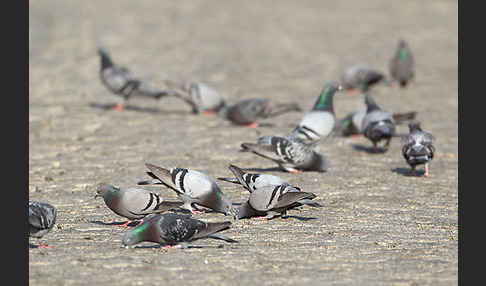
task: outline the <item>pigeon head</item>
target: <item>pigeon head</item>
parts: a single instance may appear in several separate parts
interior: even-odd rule
[[[313,110],[317,110],[333,112],[334,114],[333,105],[333,97],[336,91],[342,90],[344,88],[336,81],[332,81],[328,83],[327,83],[322,90],[320,95],[317,100],[313,108]]]
[[[127,248],[128,248],[133,245],[145,240],[148,232],[148,229],[150,225],[148,221],[144,223],[131,230],[126,233],[125,234],[122,240],[122,244]]]
[[[119,191],[119,189],[114,187],[114,186],[109,184],[103,183],[98,183],[96,189],[96,193],[95,198],[99,197],[103,197],[105,199],[109,197],[111,197],[111,195]]]
[[[411,132],[415,130],[423,131],[422,130],[420,124],[421,123],[417,121],[413,121],[408,124],[409,130]]]
[[[114,66],[114,65],[111,59],[107,50],[103,47],[99,47],[98,49],[98,53],[101,58],[101,70]]]

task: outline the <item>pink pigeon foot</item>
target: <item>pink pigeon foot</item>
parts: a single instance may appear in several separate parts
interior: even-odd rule
[[[302,170],[294,169],[290,169],[289,172],[295,174],[301,174],[304,172]]]
[[[204,214],[204,212],[202,211],[196,210],[192,210],[191,213],[194,214]]]
[[[260,216],[258,217],[253,217],[253,219],[258,220],[267,220],[267,217],[265,216]]]
[[[133,222],[131,221],[127,221],[127,222],[121,225],[119,225],[119,227],[123,227],[126,228],[130,226],[127,226],[131,223]]]
[[[164,249],[177,248],[181,248],[181,245],[173,245],[175,246],[170,245],[167,245],[162,247]]]
[[[41,242],[39,243],[39,247],[44,248],[52,248],[52,247],[45,244]]]
[[[122,111],[124,109],[123,105],[122,105],[118,103],[113,107],[112,106],[111,110],[116,111]]]
[[[258,123],[256,122],[254,122],[247,125],[245,125],[245,127],[252,128],[257,128],[258,127]]]
[[[205,111],[204,110],[203,114],[209,116],[214,116],[218,113],[216,111],[212,111],[209,110]]]

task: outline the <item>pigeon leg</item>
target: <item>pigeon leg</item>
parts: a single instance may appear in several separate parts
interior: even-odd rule
[[[429,176],[428,165],[428,163],[425,163],[425,172],[424,176],[427,177]]]
[[[258,123],[256,122],[254,122],[247,125],[245,125],[245,127],[252,128],[257,128],[258,127]]]
[[[128,221],[121,225],[118,226],[120,227],[124,227],[125,228],[130,227],[128,225],[133,222],[130,220],[128,220]]]
[[[377,142],[373,142],[374,152],[377,153],[378,153],[379,150],[378,149]]]
[[[125,108],[124,107],[122,104],[118,103],[113,107],[112,106],[111,110],[116,111],[121,111]]]
[[[208,110],[207,110],[202,113],[205,115],[210,116],[214,116],[218,113],[216,111]]]
[[[168,245],[161,247],[164,249],[177,248],[181,248],[181,245]]]
[[[288,171],[291,173],[297,174],[301,174],[304,172],[302,170],[294,169],[289,169]]]
[[[385,147],[386,148],[388,149],[391,141],[391,138],[390,138],[386,140]]]
[[[204,214],[204,212],[200,210],[194,205],[192,205],[191,213],[194,214]]]
[[[268,220],[267,216],[260,216],[256,217],[253,217],[253,219],[258,220]]]
[[[352,89],[348,89],[347,92],[350,94],[355,94],[359,93],[359,89],[357,88],[350,88]]]
[[[416,173],[415,166],[413,166],[411,171],[411,175],[414,176],[416,176]]]
[[[350,137],[355,138],[363,138],[364,136],[364,134],[363,133],[360,133],[356,134],[351,134]]]
[[[44,248],[52,248],[52,247],[45,244],[41,242],[39,243],[39,247]]]
[[[143,219],[142,218],[136,226],[138,226],[142,224],[143,223]]]

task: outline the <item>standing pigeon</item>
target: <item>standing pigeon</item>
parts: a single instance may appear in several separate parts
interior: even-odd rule
[[[336,91],[342,90],[342,86],[336,81],[332,81],[325,85],[314,106],[311,112],[305,114],[298,126],[288,135],[293,138],[299,138],[305,142],[309,143],[313,143],[322,139],[325,139],[333,130],[335,123],[335,114],[333,104],[333,97]]]
[[[291,186],[288,184],[282,184],[280,185],[269,185],[258,188],[252,191],[247,202],[242,204],[237,211],[236,218],[238,219],[254,217],[262,217],[269,220],[277,216],[285,215],[287,211],[296,207],[304,205],[307,205],[315,207],[322,207],[322,205],[312,201],[316,196],[315,194],[307,192],[303,192],[298,188]]]
[[[267,142],[262,142],[263,140],[256,143],[242,143],[241,146],[244,150],[248,150],[258,155],[276,162],[280,167],[289,172],[294,173],[302,173],[303,170],[323,172],[326,172],[329,166],[328,160],[322,155],[313,150],[312,145],[305,143],[298,139],[289,139],[284,137],[274,136],[266,136]]]
[[[180,83],[170,80],[165,80],[165,84],[167,85],[168,89],[167,93],[175,96],[183,100],[187,103],[192,107],[192,112],[196,114],[201,114],[212,115],[216,114],[219,110],[225,106],[225,102],[222,96],[214,89],[206,84],[198,82],[194,82]]]
[[[258,120],[276,116],[291,111],[301,111],[300,106],[296,103],[281,103],[271,99],[253,98],[244,100],[243,100],[229,107],[223,108],[219,113],[220,117],[228,120],[237,125],[245,125],[248,127],[258,127]]]
[[[412,80],[415,74],[415,64],[414,57],[406,41],[402,38],[400,39],[395,53],[393,57],[390,61],[389,66],[390,73],[392,80],[397,81],[402,88],[406,86],[410,80]]]
[[[341,83],[345,90],[353,91],[359,89],[362,91],[367,91],[371,87],[384,80],[385,78],[384,74],[374,69],[367,66],[361,65],[357,65],[346,68],[341,75]]]
[[[333,131],[343,136],[363,135],[361,128],[363,119],[366,114],[366,107],[352,112],[342,119],[338,120]],[[393,113],[392,116],[396,124],[399,125],[414,119],[417,113],[416,111],[409,111],[411,112],[397,113]]]
[[[152,172],[148,174],[156,179],[158,179],[162,184],[176,192],[178,196],[184,203],[181,208],[187,209],[193,213],[197,213],[197,208],[195,204],[203,206],[226,215],[230,215],[232,212],[232,202],[220,189],[218,185],[208,176],[200,172],[183,168],[172,168],[169,170],[146,162],[146,167]]]
[[[362,121],[361,129],[365,137],[372,141],[375,151],[378,151],[377,143],[382,140],[386,140],[385,148],[388,148],[392,137],[395,133],[395,122],[392,113],[386,112],[381,109],[376,103],[370,94],[366,92],[365,98],[365,102],[367,106],[367,111]]]
[[[46,234],[51,231],[56,221],[57,211],[55,207],[47,203],[38,202],[29,200],[29,219],[28,217],[29,225],[29,237],[42,238]],[[42,248],[51,248],[40,241],[39,246]]]
[[[170,213],[166,214],[156,214],[151,216],[142,224],[133,229],[129,230],[123,237],[122,244],[127,248],[138,243],[146,241],[158,243],[165,248],[187,247],[188,243],[199,239],[210,238],[222,240],[231,243],[236,243],[237,241],[218,233],[231,227],[231,221],[217,222],[204,222],[200,220],[194,219],[189,216]]]
[[[279,185],[288,183],[281,178],[277,176],[266,174],[248,173],[244,171],[240,168],[234,165],[230,164],[229,168],[236,178],[217,178],[220,180],[242,185],[245,189],[251,192],[259,188],[270,185]]]
[[[157,194],[143,189],[135,188],[117,188],[112,185],[104,183],[99,183],[97,186],[95,198],[102,197],[105,203],[112,211],[121,216],[130,219],[124,224],[120,226],[126,227],[134,220],[140,220],[139,224],[143,223],[143,218],[150,214],[163,212],[182,206],[184,202],[173,202],[164,200]]]
[[[116,95],[120,96],[122,100],[122,103],[118,103],[114,108],[116,110],[122,110],[129,99],[133,96],[144,96],[159,99],[164,96],[168,95],[166,92],[156,89],[134,77],[129,70],[125,67],[118,66],[114,64],[107,51],[103,48],[99,48],[98,53],[101,58],[100,78],[106,88]]]
[[[415,176],[416,172],[415,169],[417,165],[424,164],[425,166],[425,174],[426,178],[429,174],[428,167],[428,162],[432,160],[434,156],[435,148],[433,144],[435,140],[434,136],[431,134],[422,130],[419,122],[410,122],[409,125],[409,134],[403,137],[402,138],[402,154],[405,159],[412,169],[412,172]]]

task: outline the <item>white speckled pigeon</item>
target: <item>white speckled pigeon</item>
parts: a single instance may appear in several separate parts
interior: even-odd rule
[[[117,110],[122,110],[124,106],[132,96],[144,96],[159,99],[164,96],[168,95],[167,92],[156,89],[136,78],[135,78],[127,68],[115,65],[105,48],[99,48],[98,53],[101,58],[100,78],[102,82],[108,90],[109,90],[114,94],[120,96],[122,104],[118,102],[114,109]]]
[[[258,120],[273,117],[291,111],[301,111],[300,106],[296,103],[293,102],[289,103],[281,103],[271,99],[255,98],[243,100],[229,107],[222,108],[219,113],[220,116],[236,125],[245,125],[253,128],[258,127]]]
[[[415,62],[414,57],[406,41],[402,37],[399,41],[396,51],[389,64],[390,75],[393,81],[397,81],[400,85],[400,87],[405,87],[409,81],[413,79],[415,75]]]
[[[380,82],[385,80],[385,77],[383,73],[367,66],[363,65],[357,65],[346,68],[341,75],[341,83],[344,89],[351,91],[359,89],[362,91],[367,91],[371,87],[375,85]]]
[[[256,143],[242,143],[241,146],[244,150],[248,150],[260,156],[271,160],[277,163],[280,167],[289,172],[296,173],[302,173],[302,171],[311,171],[326,172],[329,166],[329,161],[322,155],[313,150],[312,146],[303,142],[298,139],[289,139],[284,137],[274,136],[265,136],[267,142],[260,140]]]
[[[385,147],[386,149],[389,146],[391,139],[395,134],[395,122],[392,113],[386,112],[381,109],[376,103],[370,94],[366,92],[365,98],[365,102],[367,106],[367,112],[362,121],[362,125],[361,129],[365,137],[369,139],[373,144],[375,151],[379,150],[376,144],[382,140],[386,140]]]
[[[309,112],[305,114],[298,126],[290,133],[288,137],[300,139],[307,143],[313,143],[325,139],[333,130],[335,123],[335,114],[333,104],[333,97],[336,92],[342,89],[342,86],[336,81],[331,81],[330,83],[326,84],[314,105],[313,109]]]
[[[183,100],[191,106],[193,113],[198,114],[215,115],[219,110],[225,106],[225,101],[218,91],[204,83],[198,82],[190,82],[182,83],[169,80],[164,81],[168,88],[168,94],[173,95]]]
[[[244,171],[240,168],[234,165],[230,164],[229,168],[236,178],[217,178],[220,180],[230,182],[236,184],[242,185],[245,189],[251,192],[255,189],[270,185],[279,185],[288,183],[281,178],[277,176],[266,174],[248,173]]]
[[[51,230],[55,224],[57,215],[57,211],[55,207],[47,203],[38,202],[29,200],[29,215],[28,219],[29,223],[29,237],[41,238]],[[51,248],[40,241],[39,246],[42,248]]]
[[[315,194],[307,192],[303,192],[298,188],[285,184],[281,185],[269,185],[258,188],[252,191],[247,202],[241,205],[237,210],[236,219],[255,217],[262,217],[265,219],[271,219],[278,216],[285,215],[287,211],[296,207],[304,205],[308,205],[314,207],[322,207],[322,205],[312,201],[316,196]]]
[[[209,238],[222,240],[231,243],[239,242],[218,233],[231,227],[231,221],[217,222],[204,222],[200,220],[194,219],[189,216],[170,213],[165,214],[158,214],[152,215],[142,224],[133,229],[129,230],[123,237],[122,244],[127,248],[141,242],[154,242],[159,244],[166,248],[188,247],[188,243],[196,240]]]
[[[181,207],[184,202],[171,201],[167,201],[161,198],[158,194],[139,188],[118,188],[112,185],[104,183],[99,183],[97,186],[95,198],[102,197],[107,207],[117,214],[130,220],[120,226],[126,227],[134,220],[140,220],[139,224],[143,223],[143,218],[151,214],[156,213],[164,212],[174,208]]]
[[[412,172],[415,176],[416,172],[415,169],[417,165],[424,164],[425,166],[425,176],[429,175],[428,167],[428,163],[432,160],[434,156],[435,148],[433,144],[435,140],[434,136],[431,134],[422,130],[419,122],[411,122],[409,125],[409,134],[402,137],[402,154],[405,159],[412,169]]]
[[[232,214],[232,202],[220,189],[216,182],[208,176],[198,171],[182,168],[172,168],[169,170],[146,162],[146,167],[151,171],[150,175],[160,180],[162,184],[176,192],[178,196],[184,203],[184,204],[181,208],[187,209],[193,213],[197,213],[197,208],[195,204],[202,206],[227,215]]]

